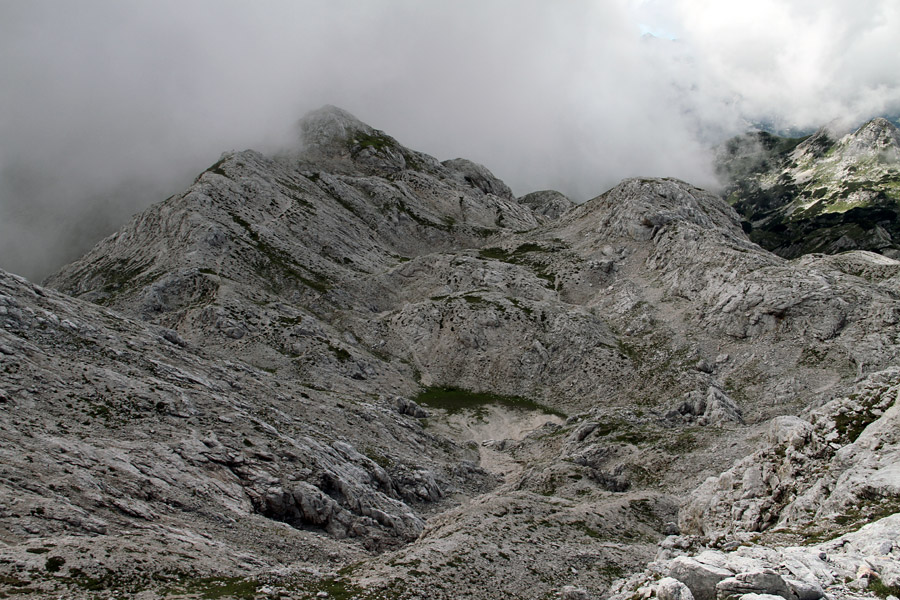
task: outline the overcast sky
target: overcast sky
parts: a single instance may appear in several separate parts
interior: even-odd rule
[[[831,123],[847,128],[875,115],[900,113],[900,4],[895,0],[567,0],[563,2],[528,0],[276,0],[239,2],[223,0],[0,0],[0,266],[38,281],[123,223],[133,213],[182,189],[225,150],[253,148],[268,152],[294,143],[294,124],[303,113],[327,103],[338,105],[409,146],[443,159],[462,156],[484,164],[521,194],[538,189],[556,188],[582,202],[629,176],[674,176],[713,188],[708,147],[760,120],[784,127],[809,128]]]

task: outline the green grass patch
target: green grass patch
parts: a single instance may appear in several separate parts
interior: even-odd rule
[[[833,416],[837,432],[841,435],[840,441],[844,443],[854,443],[869,424],[877,420],[890,405],[893,399],[888,392],[890,388],[886,386],[865,390],[862,394],[850,396],[850,400],[854,401],[857,405],[847,407],[841,412]]]
[[[177,593],[189,594],[204,599],[218,599],[225,598],[241,600],[251,600],[255,597],[259,584],[255,581],[243,578],[233,577],[207,577],[184,580],[172,588],[163,591],[164,595],[171,595]]]
[[[455,225],[455,220],[452,224],[444,218],[441,223],[434,222],[418,214],[409,208],[403,200],[397,200],[396,206],[398,211],[406,215],[412,220],[425,227],[434,228],[442,231],[449,232],[452,230]]]
[[[534,310],[521,302],[515,298],[511,297],[507,299],[516,307],[527,315],[532,317]]]
[[[619,565],[612,563],[607,563],[603,564],[599,564],[594,568],[607,583],[610,583],[615,580],[624,577],[627,573],[626,569]]]
[[[229,177],[225,171],[221,168],[224,163],[233,156],[229,155],[222,158],[208,168],[206,171],[225,177]]]
[[[393,139],[380,131],[374,130],[371,134],[360,132],[356,133],[350,143],[351,154],[355,158],[363,149],[372,148],[377,152],[389,148],[394,148],[397,144]]]
[[[395,463],[391,458],[383,454],[376,449],[371,447],[365,447],[363,454],[383,469],[389,469],[393,467]]]
[[[361,589],[345,581],[336,579],[327,579],[318,584],[318,590],[326,592],[329,598],[337,600],[348,600],[359,597]]]
[[[696,448],[699,444],[695,435],[689,431],[682,431],[662,445],[663,449],[672,454],[685,454]]]
[[[285,194],[289,197],[299,206],[305,209],[315,212],[315,206],[301,195],[307,193],[301,186],[285,179],[277,179],[277,181],[281,186],[289,191]]]
[[[509,396],[485,392],[478,392],[452,387],[427,387],[413,399],[419,404],[446,411],[451,414],[467,411],[477,412],[487,406],[494,405],[521,410],[536,411],[555,416],[566,418],[565,414],[560,411],[544,405],[530,399],[519,396]]]
[[[890,596],[900,597],[900,586],[893,586],[886,584],[879,578],[874,578],[869,580],[866,590],[870,591],[880,598],[886,598]]]

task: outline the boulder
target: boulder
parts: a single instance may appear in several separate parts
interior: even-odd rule
[[[682,556],[671,560],[667,575],[679,581],[688,587],[696,600],[714,600],[717,596],[716,591],[718,582],[733,577],[734,573],[726,569],[703,563],[692,558]]]
[[[678,580],[670,577],[667,577],[660,580],[657,586],[656,596],[661,600],[695,600],[691,590],[685,584]]]
[[[589,600],[590,595],[583,589],[571,585],[563,587],[560,596],[562,600]]]
[[[798,600],[818,600],[824,597],[825,593],[821,585],[815,580],[784,579]]]
[[[782,577],[772,569],[763,569],[741,573],[718,582],[715,587],[717,600],[738,600],[746,594],[762,594],[778,596],[786,600],[796,600],[796,596]]]

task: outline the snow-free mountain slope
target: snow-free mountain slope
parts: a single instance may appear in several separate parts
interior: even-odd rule
[[[842,420],[810,416],[812,407],[849,406],[865,381],[881,381],[895,364],[900,338],[900,262],[868,252],[785,260],[748,241],[738,214],[716,195],[673,179],[630,179],[578,207],[551,190],[517,197],[485,167],[463,159],[438,162],[332,106],[306,116],[299,128],[305,145],[273,157],[249,151],[225,155],[183,192],[151,208],[40,287],[3,273],[0,301],[0,410],[4,410],[0,568],[6,584],[69,597],[143,593],[145,597],[259,597],[458,598],[602,597],[615,578],[643,571],[670,534],[685,533],[677,547],[743,542],[788,522],[773,513],[785,507],[807,519],[792,499],[811,494],[798,469],[770,465],[770,418],[807,420],[827,444],[851,445]],[[758,466],[784,474],[777,483],[765,476],[740,516],[721,509],[744,489],[709,483]],[[852,503],[834,501],[835,514],[817,524],[821,538],[849,532],[840,518]],[[859,423],[871,440],[893,443],[863,406]],[[831,454],[809,455],[831,479],[843,477]],[[889,417],[891,397],[869,406]],[[783,495],[763,507],[769,489]],[[128,560],[139,545],[144,563]]]

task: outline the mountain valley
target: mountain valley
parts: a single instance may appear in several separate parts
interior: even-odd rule
[[[303,117],[297,148],[268,157],[252,150],[225,154],[184,192],[155,205],[40,285],[0,271],[0,597],[134,598],[694,598],[704,600],[770,593],[789,600],[900,596],[900,268],[895,217],[870,211],[896,211],[898,133],[891,123],[874,121],[840,142],[763,138],[733,147],[728,168],[744,177],[728,201],[676,179],[631,178],[579,206],[558,192],[538,191],[519,198],[486,168],[463,158],[439,162],[332,106]],[[876,222],[859,244],[849,246],[811,220],[861,209]],[[756,143],[766,148],[764,161],[791,160],[788,176],[771,183]],[[813,158],[840,162],[840,176],[825,175]],[[781,204],[776,187],[793,186],[800,199]],[[758,233],[776,221],[785,224],[778,236]],[[863,191],[856,179],[878,183]]]

